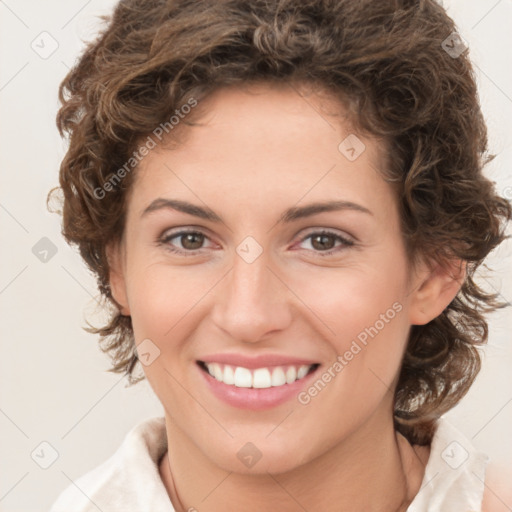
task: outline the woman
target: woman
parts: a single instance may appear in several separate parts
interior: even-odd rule
[[[464,396],[481,367],[477,349],[488,337],[484,313],[500,306],[497,298],[482,291],[472,278],[487,254],[501,243],[512,209],[482,174],[488,143],[470,62],[452,21],[435,1],[398,1],[190,1],[122,0],[98,40],[92,42],[62,84],[58,128],[71,139],[61,170],[64,237],[74,244],[97,277],[101,293],[114,308],[108,325],[95,329],[113,360],[113,371],[125,373],[134,383],[145,375],[164,408],[165,417],[150,419],[133,429],[115,455],[64,492],[51,510],[284,511],[451,511],[498,510],[484,486],[487,459],[441,417]]]

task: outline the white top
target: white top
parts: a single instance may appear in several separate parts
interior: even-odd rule
[[[119,449],[108,460],[78,479],[64,490],[53,505],[50,512],[154,512],[175,512],[160,476],[158,463],[167,449],[165,421],[162,417],[149,419],[137,425],[128,433]],[[445,419],[441,417],[431,445],[431,451],[420,490],[406,512],[480,512],[483,497],[485,473],[488,457],[475,449],[467,439]]]

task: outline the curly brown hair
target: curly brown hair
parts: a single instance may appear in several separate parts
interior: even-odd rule
[[[441,315],[425,325],[412,327],[395,394],[394,426],[414,444],[430,443],[437,418],[455,405],[466,393],[481,367],[478,346],[487,340],[488,328],[485,314],[503,305],[495,294],[487,293],[474,280],[475,272],[488,254],[505,239],[504,228],[512,216],[511,204],[496,194],[494,184],[481,173],[488,161],[486,128],[479,104],[473,70],[466,51],[451,53],[449,47],[461,49],[454,22],[435,0],[121,0],[97,38],[86,46],[83,54],[61,84],[59,94],[62,104],[56,120],[61,134],[69,136],[69,148],[60,168],[60,185],[63,192],[63,235],[69,243],[77,245],[85,261],[96,277],[101,294],[113,311],[108,325],[88,330],[100,334],[100,347],[112,357],[112,371],[126,374],[131,384],[143,378],[134,376],[137,360],[130,316],[123,316],[110,292],[107,243],[121,239],[124,227],[127,195],[135,173],[124,171],[122,180],[111,180],[134,154],[142,141],[192,98],[198,102],[220,87],[254,81],[293,84],[311,84],[325,88],[342,100],[359,130],[387,141],[390,165],[384,177],[396,188],[404,239],[412,262],[420,254],[436,264],[459,258],[467,263],[466,277],[459,293]],[[109,192],[103,199],[97,196],[109,181]]]

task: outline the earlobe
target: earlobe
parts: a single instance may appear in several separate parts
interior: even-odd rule
[[[423,278],[419,279],[413,292],[410,308],[410,321],[411,325],[422,325],[426,324],[441,314],[444,310],[456,296],[465,280],[466,272],[466,262],[461,260],[453,260],[452,262],[444,264],[438,264],[431,270],[423,274]]]
[[[124,266],[122,258],[122,243],[116,243],[114,244],[109,244],[106,249],[107,257],[109,265],[109,282],[112,296],[119,306],[119,309],[122,315],[128,316],[130,315],[130,311],[127,298]]]

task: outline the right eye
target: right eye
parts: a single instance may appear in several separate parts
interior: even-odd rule
[[[165,246],[165,248],[174,253],[181,254],[185,256],[196,255],[199,250],[204,249],[203,245],[205,241],[210,239],[205,234],[197,230],[182,230],[178,231],[166,231],[159,239],[159,244]]]

